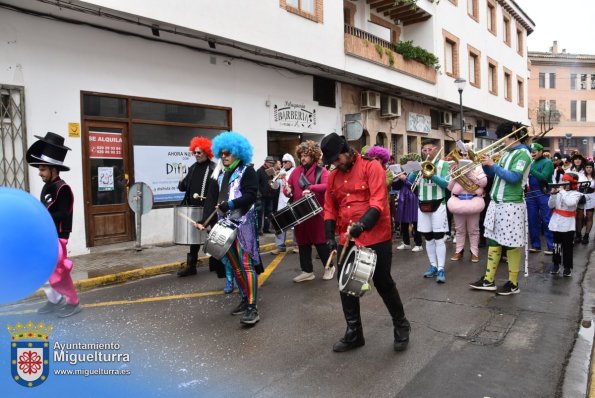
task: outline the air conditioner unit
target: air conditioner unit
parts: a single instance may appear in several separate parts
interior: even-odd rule
[[[389,96],[381,96],[380,116],[385,118],[392,117],[401,117],[401,102],[400,98]]]
[[[370,91],[362,91],[361,94],[361,109],[380,109],[380,94],[376,92]]]
[[[444,111],[440,113],[440,123],[441,125],[452,126],[452,113],[447,111]]]

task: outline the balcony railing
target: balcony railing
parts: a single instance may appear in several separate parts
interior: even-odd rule
[[[392,44],[388,41],[380,38],[360,29],[350,25],[346,24],[345,23],[345,27],[344,31],[345,33],[367,41],[373,44],[377,44],[385,48],[392,49]]]
[[[402,55],[395,52],[394,47],[392,43],[379,37],[350,25],[345,24],[344,33],[344,50],[346,54],[377,64],[387,67],[391,69],[432,84],[436,84],[437,76],[437,71],[433,67],[429,67],[415,60],[405,60]]]

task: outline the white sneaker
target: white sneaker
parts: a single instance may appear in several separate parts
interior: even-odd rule
[[[302,273],[294,278],[293,277],[293,281],[297,283],[311,280],[315,279],[315,277],[314,273],[312,273],[302,272]]]
[[[322,278],[324,280],[332,280],[337,267],[333,266],[327,269],[326,269]]]
[[[423,247],[421,246],[416,246],[410,251],[415,252],[419,252],[423,251]]]
[[[456,242],[456,238],[455,236],[452,240],[452,243],[455,244]]]
[[[294,247],[291,251],[293,253],[297,253],[295,254],[299,253],[299,249],[296,247]]]
[[[402,245],[397,246],[396,250],[397,249],[398,250],[411,249],[411,246],[409,245],[407,245],[403,243],[400,244]]]

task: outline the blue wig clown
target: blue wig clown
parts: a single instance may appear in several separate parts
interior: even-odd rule
[[[223,132],[215,137],[212,142],[212,150],[215,155],[215,157],[220,158],[222,151],[228,151],[237,159],[239,159],[242,163],[246,165],[251,163],[253,154],[253,147],[244,136],[236,132],[228,131],[230,132]]]

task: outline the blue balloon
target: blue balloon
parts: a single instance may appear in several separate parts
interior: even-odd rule
[[[58,258],[58,237],[55,225],[50,214],[43,204],[36,198],[24,191],[11,188],[0,187],[0,304],[10,303],[27,297],[32,294],[47,281],[55,268]]]

